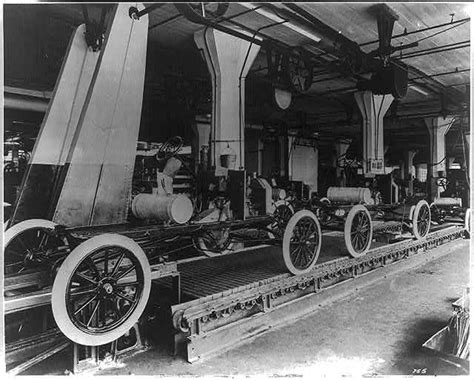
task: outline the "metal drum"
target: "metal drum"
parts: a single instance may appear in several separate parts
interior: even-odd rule
[[[332,202],[353,204],[351,203],[358,203],[373,204],[374,200],[372,199],[370,189],[366,188],[346,187],[329,187],[327,193],[327,198]]]
[[[193,205],[190,199],[186,195],[176,194],[165,196],[166,195],[149,194],[143,193],[137,195],[132,202],[132,211],[134,216],[141,219],[155,219],[164,222],[171,221],[179,224],[183,224],[187,222],[191,219],[193,212]]]
[[[437,206],[461,206],[461,199],[448,197],[441,197],[434,200],[433,204]]]

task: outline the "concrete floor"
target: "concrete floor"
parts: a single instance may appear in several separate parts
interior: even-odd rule
[[[449,254],[418,268],[391,276],[356,292],[350,296],[320,308],[314,313],[292,324],[270,331],[248,343],[201,363],[190,364],[180,358],[172,358],[165,349],[154,349],[122,360],[122,368],[104,369],[95,374],[112,375],[191,375],[195,376],[216,375],[226,376],[247,375],[290,375],[315,376],[411,375],[419,371],[431,375],[451,375],[464,374],[461,370],[426,353],[421,346],[430,337],[445,326],[452,312],[451,303],[462,295],[463,289],[469,285],[469,241],[460,239],[435,250],[449,251]]]

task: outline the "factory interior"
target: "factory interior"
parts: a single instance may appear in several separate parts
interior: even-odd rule
[[[472,4],[445,2],[345,2],[75,3],[69,2],[3,3],[3,336],[3,374],[14,375],[119,375],[284,377],[425,375],[469,377],[469,341],[471,193],[471,27]]]

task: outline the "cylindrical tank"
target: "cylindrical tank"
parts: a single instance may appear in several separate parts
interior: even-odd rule
[[[235,152],[232,148],[228,146],[228,147],[223,150],[220,156],[221,162],[222,167],[230,169],[234,169],[236,164],[237,156]]]
[[[434,200],[434,205],[441,206],[461,206],[461,199],[454,198],[448,197],[441,197]]]
[[[284,189],[280,188],[272,188],[272,199],[275,201],[282,200],[286,198],[286,192]]]
[[[358,203],[373,204],[373,198],[372,200],[370,189],[366,188],[346,187],[329,187],[327,193],[327,197],[331,202],[344,203]]]
[[[143,193],[137,195],[132,202],[132,212],[135,217],[142,219],[155,219],[164,222],[171,221],[179,224],[183,224],[189,221],[192,216],[193,210],[193,205],[190,199],[185,195],[180,194],[162,195]]]

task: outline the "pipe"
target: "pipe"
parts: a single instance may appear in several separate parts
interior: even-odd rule
[[[470,21],[470,18],[465,18],[459,20],[433,26],[405,33],[401,33],[397,35],[392,36],[392,40],[395,39],[418,33],[435,29],[442,27],[447,26],[453,25]],[[372,44],[379,43],[379,39],[368,42],[359,44],[360,47],[365,46]]]
[[[8,93],[4,93],[4,109],[12,109],[26,111],[44,113],[48,110],[49,100],[45,99],[22,96]]]
[[[441,46],[437,46],[437,47],[420,50],[409,53],[403,56],[402,56],[398,58],[403,60],[403,59],[415,57],[429,54],[442,52],[461,48],[468,47],[470,46],[470,42],[471,41],[467,40],[466,41],[458,42]]]

